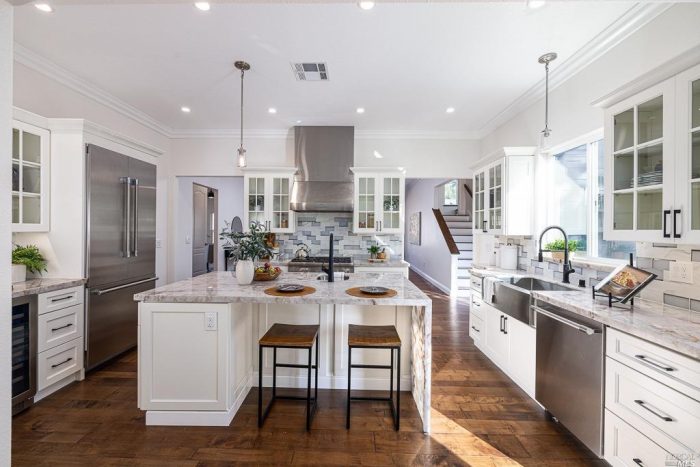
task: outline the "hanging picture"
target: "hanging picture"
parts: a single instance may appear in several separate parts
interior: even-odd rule
[[[409,221],[408,234],[408,242],[412,244],[419,245],[421,244],[421,211],[411,214]]]

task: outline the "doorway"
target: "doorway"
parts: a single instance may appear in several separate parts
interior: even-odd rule
[[[207,273],[218,269],[218,190],[201,184],[193,183],[193,223],[192,246],[192,277]]]

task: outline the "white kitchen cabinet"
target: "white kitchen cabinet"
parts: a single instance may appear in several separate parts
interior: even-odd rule
[[[14,119],[12,133],[12,232],[44,232],[49,231],[49,173],[50,165],[49,160],[50,134],[48,130]]]
[[[606,109],[605,116],[606,170],[605,187],[605,240],[628,240],[691,244],[700,242],[700,66],[696,66],[659,84],[649,88]]]
[[[260,223],[266,231],[277,233],[293,233],[295,229],[295,216],[290,207],[291,192],[295,168],[273,168],[267,169],[257,168],[255,169],[246,169],[244,179],[244,225],[246,229],[254,222]]]
[[[529,395],[534,398],[535,392],[536,352],[536,333],[535,329],[500,311],[479,299],[474,299],[473,303],[479,306],[472,311],[470,318],[470,324],[476,324],[478,331],[470,328],[470,333],[476,345],[518,385]]]
[[[353,232],[358,233],[385,234],[402,233],[404,229],[405,191],[405,173],[397,169],[357,168],[352,168],[354,175],[354,197]]]
[[[473,211],[474,215],[474,232],[501,235],[532,235],[533,231],[534,173],[534,158],[535,148],[529,147],[511,147],[505,148],[494,155],[487,157],[488,162],[482,160],[475,170],[474,183]]]

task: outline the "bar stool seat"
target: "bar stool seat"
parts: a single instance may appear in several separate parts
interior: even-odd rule
[[[350,405],[352,400],[377,401],[385,401],[389,403],[393,417],[395,430],[399,431],[400,417],[401,340],[394,325],[385,326],[357,325],[350,324],[348,332],[348,386],[346,416],[346,428],[350,429]],[[390,387],[389,396],[385,398],[375,397],[351,397],[351,386],[352,378],[351,373],[353,368],[376,369],[390,369]],[[389,349],[391,353],[391,361],[390,365],[352,364],[352,348]],[[396,363],[396,402],[394,403],[393,391],[394,355],[395,350],[397,354]]]
[[[319,348],[318,335],[320,327],[316,325],[292,325],[275,323],[259,340],[259,369],[258,402],[258,426],[262,427],[276,399],[306,400],[306,430],[310,430],[312,418],[317,409],[318,391],[318,378]],[[294,396],[277,396],[276,379],[276,371],[278,367],[289,368],[307,368],[307,392],[306,397]],[[263,411],[263,348],[273,348],[273,373],[272,398]],[[303,350],[308,350],[308,364],[277,363],[277,348],[285,348]],[[315,380],[314,398],[311,397],[311,375],[314,369]],[[312,350],[315,343],[315,364],[312,364]]]

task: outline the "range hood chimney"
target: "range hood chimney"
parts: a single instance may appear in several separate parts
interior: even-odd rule
[[[354,160],[354,127],[348,126],[295,126],[295,163],[297,171],[292,189],[291,200],[291,210],[299,212],[353,212],[354,187],[353,177],[350,171]]]

